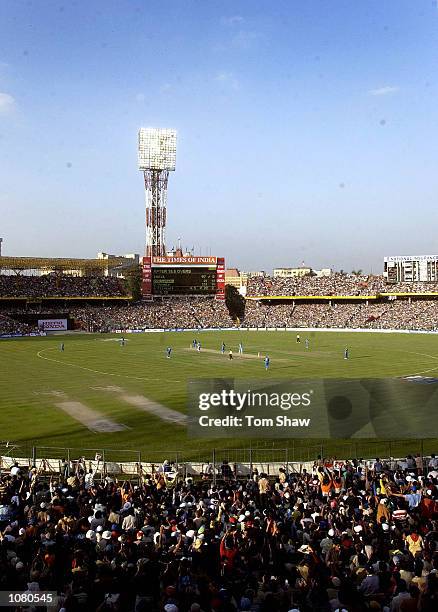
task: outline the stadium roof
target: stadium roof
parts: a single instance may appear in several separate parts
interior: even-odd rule
[[[108,268],[116,268],[119,266],[124,266],[126,270],[126,258],[96,259],[55,258],[33,257],[12,257],[0,256],[0,269],[19,271],[28,270],[98,270],[102,271]]]

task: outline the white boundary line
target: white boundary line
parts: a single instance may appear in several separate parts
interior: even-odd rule
[[[110,372],[106,372],[97,370],[83,366],[48,357],[42,355],[43,352],[55,350],[52,346],[37,352],[37,357],[42,359],[92,372],[98,374],[116,377],[130,379],[145,381],[165,382],[174,383],[180,383],[185,381],[172,379],[139,377],[121,374]],[[396,375],[397,378],[405,378],[409,376],[414,376],[433,372],[438,370],[438,366],[433,368],[428,369],[412,373]],[[415,355],[424,356],[434,360],[438,361],[438,356],[410,351],[399,351],[397,352],[407,353]]]
[[[84,366],[48,357],[42,355],[42,353],[47,351],[56,350],[52,347],[48,347],[50,348],[43,349],[37,352],[37,356],[38,358],[73,367],[92,372],[98,374],[130,379],[146,381],[154,381],[163,382],[180,383],[184,381],[170,379],[138,377],[110,372],[106,372],[97,370]]]
[[[438,370],[438,365],[437,367],[417,372],[412,374],[412,373],[402,376],[398,376],[401,378],[406,378],[410,376],[415,376],[419,375],[424,374]],[[399,351],[411,354],[424,356],[434,360],[438,360],[438,357],[432,355],[421,353],[410,351]]]

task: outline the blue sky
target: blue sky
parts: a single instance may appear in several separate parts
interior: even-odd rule
[[[167,247],[171,247],[180,236],[185,246],[227,257],[227,264],[250,270],[299,265],[380,271],[384,254],[436,254],[438,218],[438,62],[438,4],[431,0],[372,0],[182,1],[39,1],[3,0],[0,4],[0,236],[4,237],[4,255],[95,256],[96,252],[144,252],[144,195],[141,175],[136,168],[136,139],[139,126],[172,127],[178,130],[177,168],[169,180]]]

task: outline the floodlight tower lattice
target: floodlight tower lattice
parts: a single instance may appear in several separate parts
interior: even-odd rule
[[[146,257],[165,256],[166,252],[165,243],[165,233],[167,209],[167,192],[169,172],[175,170],[176,154],[176,131],[171,129],[155,128],[140,128],[138,136],[138,158],[139,170],[143,172],[146,197]]]

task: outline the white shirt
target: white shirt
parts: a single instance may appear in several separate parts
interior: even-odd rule
[[[86,489],[91,488],[94,484],[94,474],[92,473],[86,473],[84,480],[85,486]]]
[[[122,525],[122,529],[124,530],[128,530],[136,528],[136,520],[135,516],[131,515],[127,515],[123,520]]]

